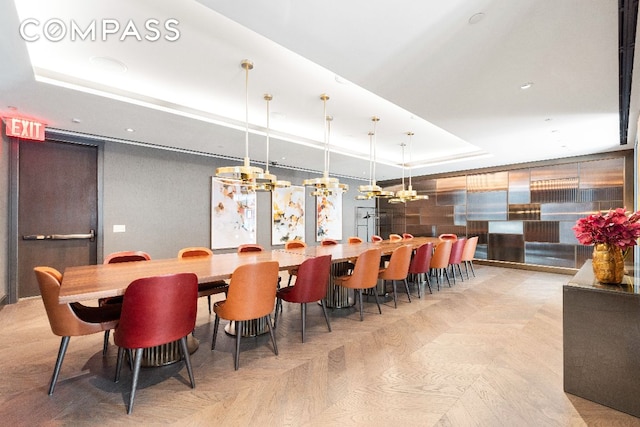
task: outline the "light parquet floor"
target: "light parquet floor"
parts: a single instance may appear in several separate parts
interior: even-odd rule
[[[361,323],[356,309],[330,310],[333,332],[328,332],[319,306],[308,307],[307,343],[300,343],[300,306],[286,303],[276,332],[280,356],[274,356],[268,335],[243,340],[239,371],[233,370],[233,339],[220,332],[217,351],[209,351],[213,321],[206,308],[206,298],[200,298],[196,335],[201,346],[192,356],[196,388],[191,390],[183,363],[142,370],[133,415],[125,415],[131,376],[125,368],[120,384],[112,383],[117,349],[112,345],[106,358],[101,355],[102,334],[72,338],[54,395],[47,396],[47,388],[60,340],[51,333],[41,301],[34,298],[0,309],[0,421],[6,426],[107,425],[141,424],[254,426],[640,426],[639,419],[563,392],[562,365],[562,286],[570,276],[477,265],[476,277],[418,298],[413,288],[412,304],[400,293],[397,310],[389,300],[378,315],[373,299],[365,305],[365,319]]]

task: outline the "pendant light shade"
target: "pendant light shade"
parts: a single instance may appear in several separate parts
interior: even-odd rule
[[[323,102],[324,142],[325,146],[324,155],[324,171],[322,177],[307,179],[302,182],[304,186],[312,188],[311,196],[325,196],[339,194],[341,194],[349,189],[347,184],[341,184],[337,178],[329,177],[329,163],[330,158],[329,151],[330,129],[330,125],[333,118],[326,113],[326,103],[329,98],[327,94],[323,94],[319,97]]]
[[[264,173],[263,169],[256,167],[250,165],[249,150],[249,135],[248,80],[249,72],[253,67],[253,63],[246,59],[241,62],[241,67],[245,70],[245,154],[244,161],[242,166],[237,166],[221,167],[216,169],[216,177],[236,183],[245,187],[247,191],[254,191],[266,188],[276,181],[275,176]]]
[[[406,164],[404,158],[404,147],[407,145],[403,143],[401,144],[402,150],[402,160],[403,164],[402,183],[402,190],[397,192],[394,198],[390,198],[388,202],[393,204],[411,202],[409,201],[426,200],[429,198],[427,195],[418,195],[417,191],[413,190],[412,186],[411,175],[411,169],[409,169],[409,182],[408,187],[409,188],[405,189],[405,173]],[[415,134],[412,132],[406,132],[409,137],[409,148],[410,164],[411,162],[411,137]]]
[[[373,116],[371,119],[373,123],[373,131],[368,133],[370,142],[370,159],[369,184],[359,186],[358,190],[360,194],[356,196],[356,200],[367,200],[377,198],[389,198],[394,196],[393,192],[381,190],[383,189],[376,184],[375,172],[376,164],[376,123],[380,120],[377,116]]]

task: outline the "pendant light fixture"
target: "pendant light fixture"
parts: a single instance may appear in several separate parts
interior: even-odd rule
[[[375,172],[376,164],[376,123],[380,120],[377,116],[373,116],[371,119],[373,123],[373,131],[368,133],[370,141],[370,147],[369,184],[359,186],[358,191],[362,194],[356,195],[356,200],[368,200],[374,198],[389,198],[394,196],[393,192],[381,190],[383,189],[376,184]]]
[[[277,180],[276,176],[269,172],[270,135],[270,102],[274,97],[268,93],[263,95],[266,102],[266,111],[267,115],[266,120],[266,160],[265,165],[266,165],[264,173],[260,174],[256,174],[256,191],[272,191],[278,188],[287,188],[291,186],[290,181]]]
[[[329,173],[330,155],[329,151],[330,129],[330,125],[333,118],[326,113],[326,103],[329,98],[327,94],[323,94],[319,97],[323,102],[323,107],[324,141],[325,145],[324,156],[324,169],[323,176],[318,178],[307,179],[303,181],[303,185],[312,188],[311,196],[324,196],[340,194],[348,190],[348,185],[340,183],[338,179],[336,178],[329,177]]]
[[[411,169],[409,169],[409,184],[407,189],[405,189],[405,174],[404,174],[406,166],[404,158],[404,147],[407,145],[403,143],[399,145],[401,145],[402,149],[402,160],[403,164],[402,183],[402,190],[396,192],[396,197],[389,199],[389,203],[397,204],[398,203],[405,203],[410,201],[425,200],[429,198],[427,195],[418,195],[416,191],[412,187],[412,180]],[[411,164],[411,137],[415,134],[412,132],[406,132],[409,137],[409,161]]]
[[[275,176],[265,174],[261,168],[250,165],[249,150],[249,109],[248,84],[249,72],[253,67],[253,63],[246,58],[241,62],[241,66],[245,71],[245,154],[243,166],[237,166],[221,167],[216,169],[216,177],[239,184],[245,187],[245,190],[250,192],[265,188],[276,181]]]

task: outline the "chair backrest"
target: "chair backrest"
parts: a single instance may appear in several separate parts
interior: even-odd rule
[[[275,300],[277,288],[279,265],[277,261],[265,261],[238,266],[232,274],[226,301],[217,311],[222,318],[241,321],[255,319],[266,316],[272,312],[275,306]]]
[[[425,243],[418,247],[412,260],[409,269],[409,273],[414,274],[419,274],[428,272],[430,268],[431,259],[433,255],[433,242]]]
[[[62,278],[62,274],[54,268],[42,266],[37,266],[34,270],[51,329],[54,334],[58,336],[75,336],[92,334],[103,330],[100,323],[89,323],[82,320],[77,316],[69,304],[60,304],[58,300]]]
[[[430,264],[430,268],[444,268],[448,267],[449,263],[450,254],[451,254],[452,241],[448,240],[444,240],[439,242],[435,248]]]
[[[450,240],[454,241],[457,240],[457,236],[456,234],[444,233],[445,234],[441,234],[438,236],[439,240]]]
[[[298,267],[297,276],[294,287],[287,293],[287,300],[291,302],[305,303],[318,301],[326,296],[330,277],[331,267],[331,255],[325,255],[312,258],[306,260]]]
[[[474,258],[478,240],[478,236],[473,236],[475,237],[468,238],[464,247],[462,254],[461,261],[472,261]]]
[[[306,246],[308,245],[304,242],[300,240],[293,240],[291,241],[287,241],[285,244],[285,249],[302,248],[308,247]]]
[[[211,249],[204,247],[188,247],[181,249],[178,253],[178,258],[200,257],[204,257],[213,256],[213,252]]]
[[[141,261],[145,261],[151,259],[150,255],[144,252],[140,251],[121,251],[119,252],[115,252],[108,255],[104,258],[103,264],[109,264],[126,262]]]
[[[351,244],[355,244],[362,243],[363,241],[363,239],[359,237],[355,236],[352,236],[348,238],[348,243]]]
[[[402,240],[402,236],[398,234],[390,234],[389,236],[389,240],[393,242]]]
[[[385,240],[380,236],[376,235],[372,235],[371,238],[371,242],[379,242]]]
[[[381,250],[377,248],[373,248],[365,251],[359,255],[356,261],[354,269],[349,281],[347,282],[349,287],[357,289],[365,289],[375,287],[377,284],[379,269],[381,254]]]
[[[389,280],[404,280],[407,276],[413,250],[410,245],[403,245],[398,247],[392,252],[388,265],[380,277]]]
[[[261,245],[255,244],[243,244],[237,247],[237,253],[254,252],[259,252],[264,251],[264,249]]]
[[[461,262],[462,254],[464,247],[466,243],[466,238],[460,238],[452,243],[452,246],[449,260],[449,264],[460,264]]]
[[[125,292],[120,320],[114,334],[114,340],[117,345],[126,348],[147,348],[175,341],[191,333],[195,326],[197,310],[198,286],[197,276],[192,273],[179,273],[169,275],[141,278],[134,281],[128,286]]]
[[[402,238],[406,240],[411,239],[415,238],[414,237],[412,234],[408,233],[403,233],[402,236]]]
[[[333,239],[324,239],[321,241],[321,245],[324,246],[338,245],[338,241]]]

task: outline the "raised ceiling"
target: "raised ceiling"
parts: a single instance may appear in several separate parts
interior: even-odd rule
[[[265,93],[271,93],[271,160],[280,165],[315,171],[323,170],[322,92],[331,97],[326,107],[332,118],[330,173],[357,178],[368,178],[369,136],[374,115],[381,118],[377,128],[377,180],[397,178],[403,173],[400,143],[408,141],[406,131],[414,132],[411,154],[412,174],[419,175],[534,161],[631,148],[620,145],[618,67],[618,0],[449,0],[399,0],[394,2],[261,0],[138,1],[114,0],[19,0],[0,3],[0,114],[40,118],[53,129],[238,158],[244,157],[245,76],[239,62],[249,58],[255,65],[249,76],[250,157],[260,162],[266,159],[264,130],[266,125]],[[84,31],[95,21],[97,31],[84,39],[71,40],[72,25]],[[160,39],[144,25],[150,18],[159,21]],[[631,123],[637,120],[636,102],[632,99]]]

